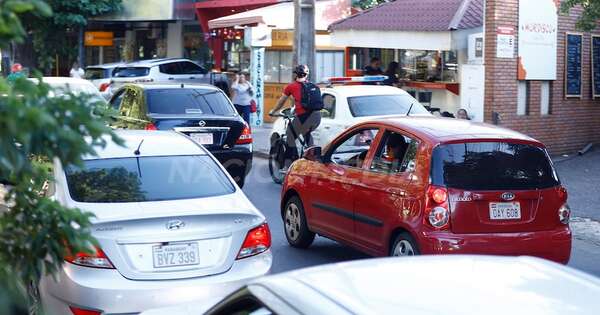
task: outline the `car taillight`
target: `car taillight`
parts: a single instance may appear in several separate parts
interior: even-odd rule
[[[145,126],[145,130],[148,130],[155,131],[159,129],[152,123],[149,123]]]
[[[99,91],[102,92],[106,91],[110,85],[110,83],[102,83],[99,88]]]
[[[69,308],[73,314],[74,315],[100,315],[103,313],[100,311],[84,309],[72,306],[69,306]]]
[[[236,144],[251,144],[253,141],[250,127],[245,123],[244,126],[244,128],[241,134],[236,142]]]
[[[563,224],[569,224],[570,218],[571,210],[568,204],[566,203],[560,207],[558,211],[559,221]]]
[[[448,200],[448,192],[446,188],[431,185],[427,190],[426,204],[425,213],[425,219],[428,224],[433,227],[437,229],[447,229],[450,224],[450,214]]]
[[[110,261],[104,252],[100,248],[96,247],[95,249],[96,253],[92,254],[82,252],[74,254],[69,255],[65,257],[65,261],[74,264],[87,267],[110,269],[115,268]]]
[[[271,245],[271,236],[269,228],[267,223],[265,223],[249,231],[238,254],[237,259],[241,259],[259,254],[269,249]]]

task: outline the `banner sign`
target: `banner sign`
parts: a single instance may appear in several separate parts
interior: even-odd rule
[[[254,88],[254,97],[256,101],[257,105],[257,112],[251,115],[251,124],[254,126],[262,126],[263,122],[264,102],[264,69],[265,47],[252,47],[251,77],[251,81]]]
[[[518,80],[556,80],[557,64],[557,46],[558,12],[560,5],[560,1],[550,0],[529,0],[525,1],[519,1],[519,22],[518,45]]]
[[[514,55],[515,47],[515,31],[513,27],[497,27],[497,58],[511,58],[509,59],[515,58],[515,53]]]
[[[591,40],[591,50],[592,70],[591,68],[592,74],[592,93],[594,98],[600,97],[600,35],[592,35]]]
[[[581,98],[582,94],[582,49],[583,35],[576,33],[566,33],[565,58],[565,97],[577,97]]]

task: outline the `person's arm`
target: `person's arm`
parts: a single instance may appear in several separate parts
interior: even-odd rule
[[[269,115],[272,115],[281,110],[285,104],[289,97],[289,95],[283,94],[279,99],[276,104],[274,108],[269,112]]]
[[[233,88],[231,89],[236,89],[238,87],[239,81],[239,74],[238,76],[236,73],[235,78],[233,82],[231,87]]]

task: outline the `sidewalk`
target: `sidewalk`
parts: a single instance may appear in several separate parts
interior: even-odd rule
[[[253,146],[254,156],[262,158],[268,158],[270,146],[270,135],[272,128],[273,124],[269,123],[264,123],[262,127],[252,126]]]

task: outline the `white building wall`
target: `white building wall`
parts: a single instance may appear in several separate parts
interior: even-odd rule
[[[176,22],[170,23],[169,22],[167,32],[167,58],[178,58],[183,57],[183,24],[181,20]]]

